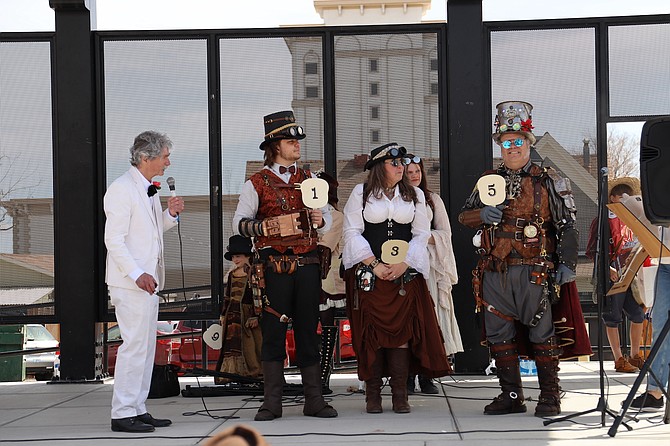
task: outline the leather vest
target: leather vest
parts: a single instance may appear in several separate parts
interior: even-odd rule
[[[292,186],[311,177],[311,172],[299,169],[292,175],[287,185],[269,169],[264,169],[251,176],[250,180],[258,194],[259,204],[256,218],[260,220],[281,215],[295,213],[306,209],[302,201],[301,191]],[[309,237],[309,229],[304,231],[302,236],[286,237],[272,237],[258,236],[255,244],[259,249],[268,246],[282,253],[290,249],[297,255],[311,252],[317,248],[318,237]]]
[[[530,169],[530,175],[521,177],[521,191],[515,199],[510,200],[507,206],[503,211],[503,219],[496,229],[495,243],[490,254],[500,259],[505,259],[511,254],[516,257],[531,258],[536,258],[540,256],[542,242],[547,255],[554,253],[556,248],[556,235],[549,204],[548,192],[545,184],[547,176],[543,169],[533,164]],[[529,240],[524,237],[524,227],[532,222],[542,222],[538,227],[538,234],[537,241]]]

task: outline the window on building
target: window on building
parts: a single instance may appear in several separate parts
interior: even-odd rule
[[[438,59],[434,58],[433,57],[430,61],[430,70],[433,71],[438,71],[438,68],[439,64]]]
[[[318,74],[318,64],[315,62],[306,62],[305,65],[305,75],[314,75]]]
[[[379,143],[380,141],[380,131],[376,129],[375,130],[371,130],[371,142],[374,143]]]
[[[372,72],[378,72],[378,59],[369,59],[369,71]]]
[[[379,106],[374,106],[370,107],[370,118],[373,119],[379,119]]]
[[[305,97],[308,98],[318,98],[319,96],[319,90],[318,86],[307,86],[305,89]]]
[[[439,91],[438,83],[434,82],[430,84],[430,94],[433,95],[437,95]]]
[[[378,96],[379,94],[379,83],[375,82],[371,83],[370,84],[370,96]]]

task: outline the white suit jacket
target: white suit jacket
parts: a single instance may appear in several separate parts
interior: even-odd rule
[[[140,270],[153,276],[158,284],[157,290],[163,289],[165,278],[163,251],[163,232],[177,225],[177,220],[170,215],[167,209],[162,211],[158,193],[149,199],[144,178],[136,167],[131,167],[128,171],[113,182],[109,187],[104,197],[104,209],[107,218],[104,239],[108,251],[106,265],[106,283],[110,286],[138,290],[135,280],[128,275],[135,271]]]

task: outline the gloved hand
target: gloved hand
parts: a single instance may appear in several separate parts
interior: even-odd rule
[[[496,207],[490,206],[484,206],[480,211],[480,217],[482,221],[486,224],[496,224],[501,222],[503,214],[502,210]]]
[[[574,281],[576,278],[576,273],[574,272],[564,264],[559,264],[557,269],[555,273],[555,280],[558,285],[562,285]]]

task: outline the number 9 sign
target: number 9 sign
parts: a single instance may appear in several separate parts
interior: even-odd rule
[[[496,206],[503,203],[506,198],[506,185],[505,180],[501,175],[495,174],[490,174],[481,177],[477,183],[477,188],[479,192],[480,201],[485,205],[490,206]]]
[[[307,178],[295,187],[301,190],[303,204],[310,209],[318,209],[324,207],[328,202],[329,183],[325,180],[320,178]]]
[[[389,264],[397,264],[402,262],[405,260],[409,247],[409,243],[403,240],[388,240],[382,244],[381,249],[381,259],[384,263]]]

